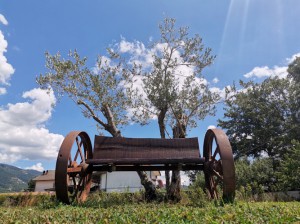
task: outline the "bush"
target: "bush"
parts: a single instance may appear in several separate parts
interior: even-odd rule
[[[48,208],[56,206],[58,204],[54,195],[46,194],[43,193],[39,194],[27,192],[23,192],[21,193],[14,194],[8,193],[0,194],[0,206],[8,207],[19,206],[25,207],[28,206],[39,206],[43,208]]]
[[[199,207],[203,207],[207,206],[210,202],[207,193],[202,189],[204,188],[198,187],[193,187],[189,192],[188,196],[189,200],[189,204],[192,206]]]

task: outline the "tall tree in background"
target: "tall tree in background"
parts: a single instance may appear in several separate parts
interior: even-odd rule
[[[75,51],[69,53],[69,58],[65,59],[61,58],[60,54],[52,55],[46,52],[46,66],[48,71],[45,75],[40,75],[37,79],[38,84],[44,88],[52,88],[57,95],[60,96],[66,95],[78,105],[82,110],[83,115],[88,118],[92,118],[96,123],[97,127],[108,132],[114,137],[123,137],[119,128],[120,127],[128,123],[127,110],[129,106],[129,102],[124,90],[123,85],[119,84],[124,82],[125,78],[122,74],[121,69],[121,64],[111,64],[110,59],[104,56],[99,56],[95,68],[89,68],[86,66],[87,58],[81,58],[78,53]],[[147,199],[152,199],[156,197],[156,192],[154,184],[150,181],[145,172],[141,171],[136,171],[141,179],[141,183],[145,188]]]
[[[287,72],[288,70],[289,77],[293,79],[297,84],[300,84],[300,57],[296,57],[294,61],[290,64],[289,64],[288,68]]]
[[[251,156],[258,157],[262,154],[268,155],[274,159],[280,159],[292,145],[292,139],[299,139],[299,133],[300,119],[299,114],[300,106],[299,101],[300,97],[299,92],[299,86],[297,82],[297,72],[293,73],[291,71],[297,71],[299,64],[293,62],[288,69],[289,74],[287,78],[279,79],[278,77],[272,78],[268,78],[261,83],[247,82],[239,82],[243,89],[241,92],[234,87],[228,92],[228,96],[225,102],[225,110],[224,119],[219,121],[219,125],[226,130],[232,144],[233,150],[237,158],[241,156]],[[298,57],[295,61],[299,61]]]
[[[299,190],[300,188],[300,142],[294,141],[293,142],[293,146],[287,150],[282,159],[280,162],[280,166],[278,167],[276,175],[278,180],[279,189],[284,191],[293,190]]]
[[[292,119],[298,126],[299,128],[300,120],[300,57],[296,57],[292,63],[288,66],[288,71],[287,69],[288,74],[288,78],[290,79],[292,83],[291,88],[293,89],[289,90],[290,93],[291,91],[294,96],[294,101],[292,105],[290,106],[292,107],[294,111]],[[298,128],[296,135],[297,135],[295,139],[296,140],[300,141],[300,129]]]
[[[199,35],[189,37],[188,28],[184,27],[176,28],[174,19],[167,18],[159,27],[161,36],[160,40],[148,48],[146,60],[139,60],[131,55],[126,72],[132,82],[127,89],[128,96],[131,98],[134,117],[141,123],[146,123],[150,118],[157,117],[158,124],[161,138],[171,137],[170,131],[173,131],[173,138],[185,138],[187,134],[187,130],[197,126],[197,121],[204,119],[207,115],[215,113],[215,103],[219,99],[219,95],[210,91],[206,82],[201,73],[203,69],[211,64],[215,57],[211,55],[211,48],[205,48]],[[180,200],[180,175],[179,171],[173,171],[171,178],[168,171],[166,171],[166,185],[168,198],[176,201]],[[143,47],[139,47],[139,49],[146,51]],[[130,53],[130,50],[125,51]]]

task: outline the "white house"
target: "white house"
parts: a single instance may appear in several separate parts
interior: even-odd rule
[[[37,192],[54,191],[55,172],[54,170],[53,170],[45,171],[39,176],[33,179],[34,182],[35,180],[35,190],[33,191]]]
[[[100,186],[100,190],[103,190],[107,192],[134,192],[143,189],[143,187],[140,182],[140,178],[136,172],[129,172],[124,171],[120,172],[110,172],[112,173],[106,172],[100,173]],[[55,170],[48,170],[50,171],[45,171],[39,176],[33,179],[35,182],[35,192],[55,191],[55,185],[54,187],[55,177]],[[147,172],[149,179],[150,177],[154,184],[158,184],[157,181],[157,177],[160,176],[160,172],[156,171],[149,171]]]
[[[128,171],[121,171],[119,172],[114,172],[108,173],[110,172],[103,173],[101,174],[101,178],[100,189],[107,192],[134,192],[143,189],[139,176],[138,176],[137,172]],[[156,185],[158,184],[157,179],[158,181],[157,177],[161,175],[159,171],[147,171],[146,173],[153,183]]]

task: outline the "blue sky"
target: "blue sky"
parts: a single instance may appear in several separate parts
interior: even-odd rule
[[[23,168],[54,169],[58,148],[63,137],[71,130],[85,130],[93,137],[97,132],[94,122],[83,117],[79,109],[68,98],[63,98],[59,101],[53,96],[49,96],[40,91],[35,81],[37,75],[46,72],[44,52],[48,51],[53,54],[59,51],[65,57],[69,50],[77,49],[80,54],[89,58],[90,67],[94,65],[97,54],[105,54],[105,49],[108,45],[120,42],[123,37],[129,42],[140,41],[147,44],[151,38],[155,40],[159,38],[158,24],[166,17],[175,17],[177,26],[189,26],[191,35],[198,33],[203,39],[205,46],[212,48],[213,52],[217,57],[213,65],[203,71],[204,76],[212,86],[221,90],[225,87],[240,79],[248,80],[253,79],[259,81],[266,77],[274,75],[285,75],[287,65],[295,55],[300,54],[300,25],[299,21],[300,1],[296,0],[226,0],[148,1],[133,0],[121,1],[83,1],[75,0],[59,1],[55,0],[49,1],[28,0],[28,1],[0,0],[0,132],[2,136],[0,140],[0,163],[7,163]],[[158,127],[154,121],[151,125],[144,127],[133,125],[126,127],[122,130],[124,135],[130,137],[159,137]],[[199,127],[190,132],[188,136],[199,136],[201,146],[205,131],[209,125],[217,125],[216,119],[223,117],[220,109],[216,117],[211,117],[199,122]],[[57,103],[52,109],[51,103]]]

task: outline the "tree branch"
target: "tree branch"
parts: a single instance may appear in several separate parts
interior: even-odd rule
[[[174,110],[171,104],[169,104],[170,107],[175,118],[177,123],[179,126],[181,134],[183,134],[185,137],[186,134],[184,130],[183,129],[182,124],[179,119],[176,115]],[[185,125],[186,127],[186,124]]]
[[[99,117],[98,118],[88,104],[81,100],[78,100],[77,103],[79,105],[83,105],[89,112],[92,118],[102,126],[106,129],[108,125],[102,121]]]
[[[106,104],[104,104],[101,109],[108,122],[107,126],[105,130],[109,131],[113,136],[114,137],[121,137],[121,133],[118,129],[115,124],[114,118],[109,106]]]

